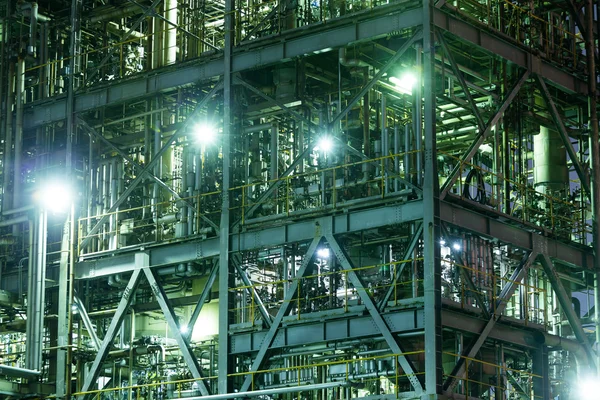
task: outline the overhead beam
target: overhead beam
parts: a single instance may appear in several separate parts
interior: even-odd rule
[[[423,388],[422,384],[415,373],[415,368],[404,354],[405,352],[398,343],[392,334],[389,327],[380,313],[375,304],[366,290],[364,285],[356,273],[354,268],[349,258],[332,234],[326,233],[325,237],[329,245],[354,288],[356,289],[361,300],[367,309],[379,331],[392,351],[394,352],[401,367],[416,392],[422,392]]]
[[[391,5],[376,8],[362,15],[353,14],[312,28],[300,37],[295,31],[285,32],[278,36],[276,41],[269,41],[258,47],[254,41],[249,41],[236,47],[232,56],[232,72],[236,73],[257,68],[289,61],[308,55],[320,53],[351,44],[386,37],[393,31],[400,31],[420,24],[422,20],[421,9],[408,10]],[[224,74],[224,56],[209,57],[201,57],[184,65],[169,66],[142,74],[137,78],[109,82],[101,86],[76,94],[74,103],[75,112],[80,113],[145,97],[208,81]],[[66,98],[58,97],[43,101],[26,104],[25,130],[41,125],[62,120],[66,118]]]

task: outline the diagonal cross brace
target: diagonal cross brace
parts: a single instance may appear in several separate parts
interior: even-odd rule
[[[485,140],[491,133],[493,128],[498,122],[508,107],[512,102],[525,82],[529,78],[530,72],[528,69],[515,84],[511,89],[509,93],[504,100],[495,115],[489,121],[484,131],[479,132],[475,139],[454,168],[440,189],[440,200],[443,200],[459,177],[459,174],[462,168],[462,164],[470,161],[476,153]]]
[[[212,89],[197,105],[193,112],[187,118],[181,127],[177,130],[154,156],[154,157],[136,178],[131,182],[129,186],[109,209],[107,213],[103,215],[90,231],[83,239],[80,244],[80,249],[84,249],[89,243],[93,237],[100,229],[110,216],[130,195],[141,181],[145,178],[146,172],[152,171],[162,156],[179,137],[185,132],[187,128],[195,119],[203,107],[222,87],[222,82],[218,82]]]
[[[73,298],[74,303],[79,313],[81,319],[84,324],[85,328],[86,328],[91,339],[95,349],[98,350],[101,345],[100,341],[92,324],[86,309],[84,305],[79,296],[75,295]]]
[[[474,358],[489,335],[496,323],[501,317],[510,299],[521,282],[526,275],[531,264],[538,256],[537,251],[524,255],[519,265],[512,274],[508,284],[504,286],[498,298],[494,310],[491,310],[492,315],[476,339],[471,342],[463,353],[464,357],[460,357],[455,366],[452,372],[444,384],[444,390],[447,394],[451,394],[458,383],[466,373],[466,366],[465,359],[470,358]]]
[[[576,338],[582,345],[588,357],[588,361],[591,367],[595,369],[595,363],[596,355],[581,324],[579,317],[576,314],[573,308],[572,303],[551,260],[548,255],[543,254],[540,259],[543,268],[548,278],[560,304],[563,312],[564,312]]]
[[[133,166],[137,170],[144,173],[147,176],[153,180],[160,186],[166,190],[176,199],[182,201],[196,213],[196,206],[186,199],[182,199],[180,195],[150,171],[143,172],[144,168],[133,160],[132,158],[117,146],[105,138],[95,129],[89,125],[86,121],[79,117],[78,120],[79,124],[85,128],[88,132],[107,146],[119,154],[122,158]],[[202,215],[201,218],[210,225],[217,231],[219,230],[217,225],[213,222],[209,220],[206,216]]]
[[[188,344],[191,339],[194,327],[203,307],[207,300],[217,276],[219,262],[217,258],[213,264],[213,266],[209,274],[209,276],[198,301],[193,311],[187,326],[188,326],[188,332],[184,336]]]
[[[541,94],[545,101],[553,121],[554,122],[571,161],[575,169],[583,187],[588,197],[591,195],[590,179],[586,169],[581,164],[576,152],[570,140],[568,133],[560,116],[557,108],[543,79],[540,75],[536,75],[537,81]]]
[[[292,174],[298,165],[310,154],[312,150],[310,146],[302,152],[286,170],[281,175],[278,180],[272,183],[270,187],[264,192],[260,196],[253,205],[245,213],[245,218],[250,218],[257,209],[261,206],[263,201],[270,197],[277,188],[279,187],[286,177]],[[239,222],[234,225],[233,229],[235,229],[239,224]]]
[[[396,273],[391,285],[382,299],[378,305],[378,310],[383,311],[389,300],[391,296],[394,291],[394,289],[406,266],[410,264],[409,262],[404,262],[399,269],[396,269]],[[413,236],[404,254],[403,260],[408,260],[413,252],[421,237],[423,230],[423,226],[421,223],[413,235]]]
[[[255,290],[251,290],[252,285],[245,271],[240,267],[241,261],[239,255],[235,255],[233,259],[233,263],[239,276],[242,280],[244,284],[247,288],[246,290],[254,299],[263,318],[264,323],[270,328],[272,324],[271,317],[267,311],[265,306],[262,300],[259,295]]]
[[[127,40],[134,30],[136,30],[139,26],[146,18],[163,0],[155,0],[143,13],[134,23],[131,27],[121,39],[122,40]],[[100,62],[98,66],[92,74],[88,76],[87,80],[89,81],[99,73],[104,65],[109,61],[113,53],[119,46],[112,46],[107,49],[108,52],[104,59]]]
[[[343,117],[347,115],[357,102],[364,97],[364,96],[381,78],[392,66],[396,65],[397,62],[408,49],[418,40],[422,38],[422,30],[419,29],[414,33],[412,37],[405,42],[400,48],[380,69],[371,80],[363,88],[360,92],[349,101],[347,105],[329,124],[329,130],[332,130],[335,126]]]
[[[415,373],[415,369],[409,360],[403,355],[404,351],[397,342],[390,330],[387,324],[379,312],[375,304],[366,290],[362,282],[354,270],[350,260],[331,233],[327,233],[325,237],[334,254],[342,267],[347,273],[348,278],[357,291],[360,297],[388,345],[393,352],[397,354],[398,362],[414,388],[418,392],[422,392],[423,388],[421,383]]]
[[[149,267],[144,267],[143,271],[149,283],[153,293],[164,315],[172,334],[177,342],[179,349],[183,356],[185,362],[189,368],[192,375],[198,382],[200,392],[204,396],[210,395],[202,377],[201,368],[187,340],[183,336],[175,312],[168,299],[163,287],[156,278],[153,272]]]
[[[134,294],[140,282],[141,274],[141,270],[137,269],[133,273],[124,290],[116,311],[111,321],[108,329],[85,380],[81,392],[87,392],[92,389],[92,385],[96,383],[102,369],[102,365],[112,346],[115,338],[134,298]],[[79,397],[83,400],[90,399],[94,395],[88,393]]]
[[[272,323],[271,327],[265,336],[262,342],[259,350],[251,366],[250,371],[258,371],[276,335],[282,321],[289,311],[293,302],[292,300],[296,294],[300,282],[314,256],[316,250],[321,241],[322,237],[320,236],[314,238],[309,247],[294,280],[292,282],[279,310]],[[248,391],[252,385],[253,375],[249,374],[246,378],[242,386],[239,391],[244,392]]]
[[[477,106],[473,99],[469,89],[463,75],[458,66],[453,56],[451,51],[446,42],[441,32],[437,30],[436,35],[446,54],[449,61],[454,74],[458,80],[461,87],[466,97],[467,101],[471,108],[473,113],[477,120],[478,126],[480,131],[485,131],[485,124]]]

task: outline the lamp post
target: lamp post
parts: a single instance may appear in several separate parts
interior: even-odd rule
[[[64,224],[62,235],[59,268],[58,318],[56,366],[56,396],[60,398],[70,395],[70,364],[71,326],[73,289],[72,268],[74,260],[73,244],[74,240],[74,205],[72,191],[69,185],[57,179],[45,181],[34,195],[34,199],[37,206],[34,224],[34,234],[33,253],[30,260],[27,334],[28,346],[27,359],[29,368],[39,370],[42,365],[43,329],[45,298],[45,285],[48,227],[48,215],[63,214],[68,213],[68,217]]]

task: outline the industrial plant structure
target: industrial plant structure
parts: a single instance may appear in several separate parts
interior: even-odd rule
[[[93,400],[247,399],[315,400],[354,399],[599,399],[600,326],[600,159],[597,111],[597,3],[566,0],[39,0],[35,2],[0,0],[0,399],[39,398]]]

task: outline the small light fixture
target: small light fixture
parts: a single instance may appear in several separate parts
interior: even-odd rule
[[[458,243],[454,243],[452,247],[453,247],[453,249],[457,251],[461,250],[461,245],[457,242]]]
[[[328,248],[324,247],[317,250],[317,256],[322,259],[324,259],[329,258],[330,254],[330,250]]]
[[[389,78],[389,81],[394,84],[395,87],[401,92],[407,94],[412,94],[412,90],[417,83],[417,79],[416,75],[410,72],[405,72],[399,78],[393,76]]]
[[[204,122],[204,123],[197,124],[194,128],[194,135],[198,143],[202,145],[208,145],[212,144],[215,140],[217,131],[216,127],[208,123]]]
[[[446,245],[446,241],[443,239],[441,239],[439,243],[440,243],[441,246],[445,246]]]
[[[46,210],[55,213],[63,213],[68,211],[73,200],[73,196],[71,188],[68,184],[57,179],[53,180],[44,181],[40,187],[39,190],[34,193],[34,198],[37,203]]]
[[[328,136],[324,136],[319,139],[319,140],[315,149],[321,151],[325,153],[329,153],[333,148],[334,147],[334,143],[332,138]]]

